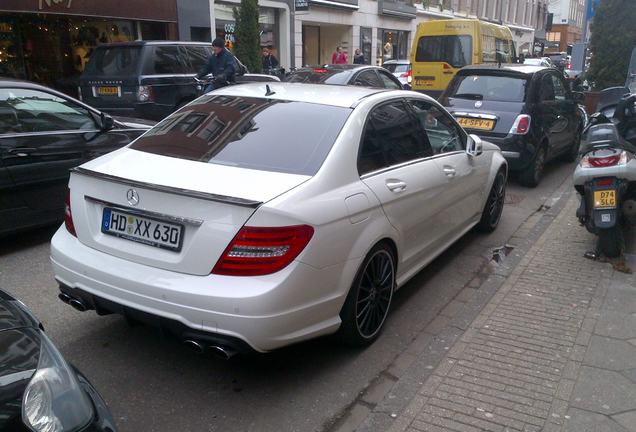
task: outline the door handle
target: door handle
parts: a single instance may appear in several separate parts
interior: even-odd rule
[[[456,173],[456,169],[455,168],[451,166],[445,165],[444,167],[443,165],[443,170],[444,174],[448,177],[455,177]]]
[[[404,181],[392,179],[390,179],[386,181],[386,185],[389,190],[393,192],[398,193],[403,191],[407,189],[407,185]]]
[[[16,148],[8,149],[7,153],[20,157],[25,157],[36,151],[36,149],[34,148],[20,147]]]

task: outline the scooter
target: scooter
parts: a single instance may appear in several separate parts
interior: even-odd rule
[[[576,213],[580,222],[590,232],[598,236],[596,253],[612,258],[620,256],[624,248],[624,230],[636,225],[636,94],[629,94],[617,100],[608,101],[606,96],[604,104],[598,106],[598,112],[591,116],[588,125],[584,131],[579,154],[580,158],[574,173],[574,185],[580,196],[580,205]]]

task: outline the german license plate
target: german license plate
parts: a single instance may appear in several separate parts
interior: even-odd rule
[[[174,251],[181,251],[184,228],[182,225],[128,213],[106,207],[103,211],[101,226],[101,232],[128,240],[145,244],[151,246]]]
[[[99,95],[114,96],[118,96],[119,94],[119,87],[115,86],[99,86],[97,90]]]
[[[492,130],[494,126],[494,120],[489,120],[474,118],[461,117],[457,119],[457,120],[460,125],[465,128],[471,129],[488,130]]]
[[[429,87],[433,86],[433,82],[432,80],[416,79],[416,81],[415,83],[417,87]]]
[[[603,208],[616,208],[616,190],[598,190],[594,192],[594,209]]]

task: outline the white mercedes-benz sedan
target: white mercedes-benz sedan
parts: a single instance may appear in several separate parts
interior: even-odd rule
[[[51,258],[62,300],[80,310],[94,309],[99,314],[118,313],[135,320],[155,324],[201,351],[208,349],[227,357],[244,350],[264,352],[306,339],[337,332],[344,341],[362,346],[377,339],[389,312],[394,292],[472,227],[491,232],[498,225],[504,202],[507,166],[498,148],[465,132],[447,111],[431,98],[412,92],[349,87],[282,83],[231,86],[206,94],[174,113],[126,147],[89,162],[71,171],[65,222],[52,239]]]

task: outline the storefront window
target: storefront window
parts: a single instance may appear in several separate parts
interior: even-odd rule
[[[105,43],[133,41],[140,36],[137,32],[137,25],[134,21],[93,18],[47,14],[1,14],[0,19],[0,75],[29,80],[49,86],[75,96],[79,76],[84,70],[95,47]],[[143,39],[166,39],[171,24],[155,22],[142,22],[138,24],[141,29]]]
[[[366,65],[371,63],[372,45],[372,28],[360,27],[360,48],[364,56]]]
[[[409,58],[408,47],[408,40],[409,32],[403,31],[380,29],[378,29],[377,47],[377,51],[376,53],[379,65],[388,60],[403,60]]]
[[[268,47],[274,56],[278,58],[279,42],[278,27],[278,14],[276,9],[272,8],[259,8],[260,42],[262,48]],[[214,10],[215,13],[216,37],[224,38],[227,49],[233,50],[236,40],[235,41],[236,24],[233,12],[234,6],[229,4],[219,3],[215,3]]]

